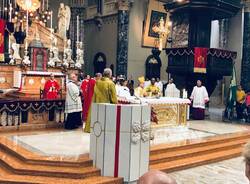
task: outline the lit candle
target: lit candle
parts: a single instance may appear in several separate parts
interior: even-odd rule
[[[77,43],[79,40],[79,16],[77,14]]]
[[[44,3],[45,5],[44,1],[45,0],[43,0],[42,5],[42,9],[44,12]]]
[[[25,46],[25,50],[28,50],[28,41],[26,39]]]
[[[10,3],[10,7],[9,18],[9,22],[12,22],[12,3]]]
[[[52,32],[53,22],[53,12],[51,10],[51,26],[50,24],[51,28],[51,32]]]
[[[29,28],[28,19],[29,13],[27,9],[26,16],[26,43],[25,48],[27,51],[28,47],[28,40],[27,42],[28,38],[28,34]]]
[[[64,38],[66,41],[67,37],[67,21],[65,17],[65,36],[64,34],[65,38]]]
[[[48,1],[50,0],[47,0],[47,11],[49,6],[48,5]]]

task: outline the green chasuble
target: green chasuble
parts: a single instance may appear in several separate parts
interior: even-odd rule
[[[106,103],[117,104],[118,102],[116,93],[115,84],[109,78],[103,77],[103,78],[97,81],[96,82],[95,89],[94,87],[93,103]],[[86,123],[84,131],[89,133],[90,131],[91,112],[91,107],[90,109],[90,113],[89,111],[88,116]]]

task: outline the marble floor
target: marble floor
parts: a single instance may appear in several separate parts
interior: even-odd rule
[[[52,132],[47,132],[43,133],[41,132],[32,134],[8,135],[8,137],[26,148],[42,155],[51,156],[61,156],[76,157],[85,153],[89,153],[89,134],[83,133],[81,129],[73,131],[66,131],[60,130]],[[154,136],[154,140],[151,141],[151,145],[156,145],[158,144],[175,142],[183,140],[192,139],[200,139],[205,137],[214,136],[220,134],[232,133],[249,130],[249,127],[247,126],[232,124],[227,124],[215,122],[207,121],[189,121],[189,128],[162,128],[153,130]]]
[[[249,183],[246,177],[244,171],[245,167],[242,156],[237,158],[220,162],[193,168],[181,171],[175,172],[168,174],[175,178],[178,184],[247,184]]]
[[[46,133],[42,134],[26,135],[11,136],[10,138],[14,141],[19,143],[22,146],[30,150],[43,155],[50,156],[63,156],[76,157],[82,154],[89,153],[89,134],[84,133],[80,130],[76,130],[78,131],[65,131]]]

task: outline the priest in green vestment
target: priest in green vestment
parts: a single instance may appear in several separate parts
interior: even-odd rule
[[[96,84],[94,90],[93,103],[106,103],[117,104],[118,102],[116,92],[115,85],[111,79],[112,75],[112,70],[108,68],[104,70],[103,76],[101,80],[96,81]],[[88,116],[85,127],[84,132],[90,133],[90,127],[91,117],[91,113],[88,113]]]

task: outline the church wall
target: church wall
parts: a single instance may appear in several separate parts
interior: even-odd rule
[[[110,67],[111,63],[112,64],[116,67],[116,63],[117,43],[117,15],[113,15],[111,16],[103,17],[103,24],[101,29],[99,30],[93,19],[85,22],[85,72],[93,75],[94,71],[93,61],[94,59],[95,54],[99,52],[103,52],[106,56],[107,61],[107,65],[105,66]]]
[[[213,48],[219,48],[219,24],[218,20],[214,20],[216,21],[212,21],[211,30],[211,34],[210,47]]]
[[[237,77],[237,81],[238,83],[240,82],[241,70],[242,53],[243,43],[243,33],[244,13],[242,9],[237,15],[230,19],[229,26],[229,34],[228,39],[229,37],[228,44],[228,50],[236,51],[237,53],[237,58],[235,61],[236,73]]]
[[[129,36],[128,58],[128,77],[132,76],[135,81],[140,76],[144,76],[145,74],[145,62],[148,56],[151,55],[151,48],[143,48],[142,46],[143,26],[143,22],[146,18],[148,0],[142,0],[138,1],[134,1],[133,5],[130,11]],[[167,59],[166,55],[164,51],[162,51],[161,56],[162,63],[161,74],[161,79],[166,81],[167,77],[166,69],[167,65]]]

